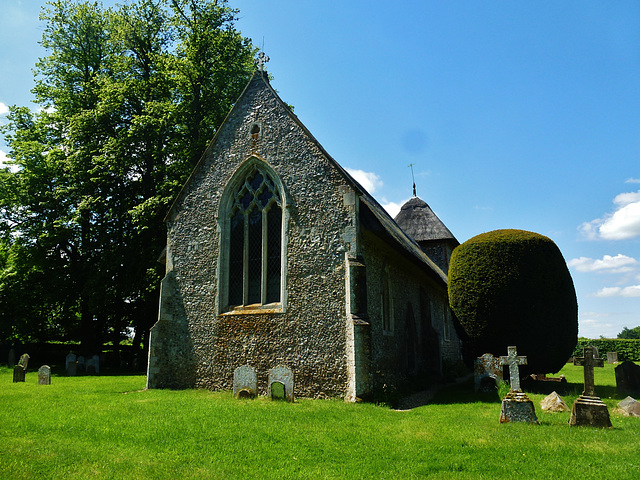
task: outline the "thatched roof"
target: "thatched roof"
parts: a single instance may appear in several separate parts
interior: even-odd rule
[[[405,233],[418,242],[440,240],[450,240],[457,244],[459,243],[450,231],[431,209],[428,204],[418,197],[413,197],[402,206],[400,211],[396,217],[395,221]]]

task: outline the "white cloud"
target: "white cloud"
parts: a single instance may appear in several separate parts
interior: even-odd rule
[[[624,273],[633,271],[638,262],[636,259],[620,254],[614,256],[606,255],[601,259],[594,259],[585,257],[581,257],[570,260],[567,264],[569,266],[580,272],[618,273]]]
[[[592,240],[600,238],[607,240],[622,240],[629,239],[640,236],[640,190],[636,192],[623,193],[616,196],[614,202],[617,206],[617,210],[603,218],[593,220],[582,224],[579,229],[586,238]]]
[[[632,285],[634,286],[620,287],[606,287],[598,291],[595,295],[597,297],[640,297],[640,285]]]
[[[400,211],[402,205],[407,202],[405,201],[399,203],[393,202],[387,202],[383,201],[381,204],[383,207],[392,218],[395,218]]]
[[[625,183],[640,183],[640,178],[636,179],[637,178],[630,178],[626,180]]]
[[[7,114],[9,111],[9,109],[7,105],[2,102],[0,102],[0,116],[3,115]]]
[[[383,182],[377,174],[373,172],[367,172],[362,170],[356,169],[346,168],[347,172],[367,190],[371,195],[379,188],[383,187]]]

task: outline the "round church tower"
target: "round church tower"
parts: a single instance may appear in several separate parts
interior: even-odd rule
[[[431,209],[427,203],[415,195],[402,206],[400,211],[395,218],[397,225],[409,236],[415,240],[427,256],[447,274],[451,255],[454,248],[460,244],[450,231]]]

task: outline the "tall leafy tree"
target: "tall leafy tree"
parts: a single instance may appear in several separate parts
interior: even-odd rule
[[[65,339],[81,339],[84,351],[95,352],[106,339],[118,343],[127,326],[136,329],[135,344],[142,344],[156,316],[158,283],[163,272],[157,261],[165,242],[163,218],[171,202],[251,74],[254,48],[233,26],[237,12],[222,0],[135,0],[108,10],[96,1],[55,0],[40,13],[45,26],[42,43],[49,53],[37,63],[35,93],[39,110],[34,113],[24,107],[12,107],[4,131],[16,171],[2,170],[3,184],[0,190],[0,227],[4,237],[0,266],[0,301],[5,307],[6,293],[29,288],[34,297],[26,306],[9,309],[12,324],[25,326],[21,339],[46,339],[52,329],[64,333]],[[44,326],[33,318],[46,318]]]

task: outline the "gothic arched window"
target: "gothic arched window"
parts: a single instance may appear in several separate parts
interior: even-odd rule
[[[228,242],[226,277],[226,303],[230,309],[240,306],[273,304],[281,302],[282,266],[282,238],[283,210],[282,195],[277,185],[264,167],[255,161],[249,168],[244,170],[231,193],[232,197],[228,203],[226,228],[228,229],[225,236]]]

